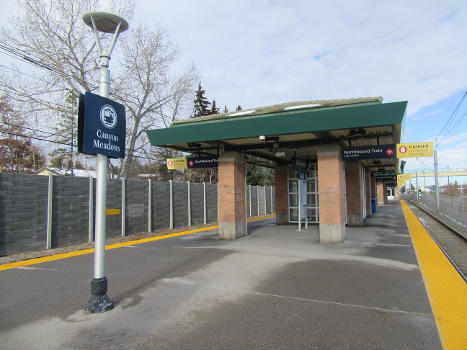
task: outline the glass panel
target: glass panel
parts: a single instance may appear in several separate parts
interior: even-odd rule
[[[297,207],[298,205],[298,194],[289,194],[289,207]]]
[[[310,221],[315,221],[313,222],[317,221],[317,210],[313,208],[311,209],[310,210]]]
[[[289,180],[289,192],[298,192],[298,181],[296,180]]]
[[[307,205],[311,205],[313,206],[317,205],[316,199],[316,195],[314,194],[307,194]]]
[[[314,179],[309,179],[307,182],[307,192],[315,192],[315,183]]]
[[[298,209],[296,208],[292,208],[289,210],[290,214],[290,221],[298,221]]]

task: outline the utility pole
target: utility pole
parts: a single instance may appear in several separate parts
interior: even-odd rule
[[[434,153],[434,168],[435,182],[436,200],[436,212],[439,212],[440,201],[439,194],[439,188],[438,169],[438,165],[437,150],[435,150]]]

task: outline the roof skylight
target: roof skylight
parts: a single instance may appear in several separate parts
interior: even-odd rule
[[[291,106],[283,108],[283,110],[290,110],[306,108],[317,107],[322,105],[320,104],[305,104],[303,105],[299,105]]]

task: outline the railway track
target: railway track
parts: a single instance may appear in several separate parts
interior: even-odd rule
[[[444,224],[436,218],[411,201],[407,201],[410,208],[449,260],[467,284],[467,241],[464,236],[455,231]]]

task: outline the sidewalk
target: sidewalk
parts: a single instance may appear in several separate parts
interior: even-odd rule
[[[273,219],[249,223],[250,236],[233,241],[217,240],[217,229],[168,239],[126,246],[106,252],[106,269],[109,282],[109,295],[118,304],[114,310],[101,314],[89,314],[81,309],[89,298],[89,282],[92,275],[92,254],[85,255],[0,272],[0,295],[4,301],[0,307],[0,341],[4,348],[39,349],[79,348],[84,349],[298,349],[440,349],[441,345],[421,274],[400,204],[396,203],[378,207],[377,213],[367,220],[365,227],[348,227],[346,241],[342,244],[331,245],[319,244],[317,225],[311,225],[307,231],[297,232],[297,225],[276,226]]]

